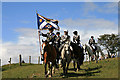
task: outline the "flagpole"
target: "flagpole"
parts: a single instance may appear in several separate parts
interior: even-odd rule
[[[42,57],[42,53],[41,46],[40,34],[40,29],[38,27],[38,32],[39,40],[40,52],[41,57]],[[37,11],[36,9],[36,13],[37,15]],[[37,22],[38,24],[38,21]]]
[[[41,45],[40,34],[40,30],[38,30],[39,41],[40,51],[41,56],[42,58],[42,54]]]

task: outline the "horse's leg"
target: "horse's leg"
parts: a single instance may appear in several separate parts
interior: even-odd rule
[[[45,77],[49,77],[47,75],[47,64],[46,62],[44,68],[45,66]]]
[[[52,76],[52,70],[53,64],[52,62],[50,67],[51,69],[51,78]]]
[[[59,68],[59,59],[58,57],[56,63],[57,63],[56,66],[57,64],[56,68]]]
[[[97,58],[96,52],[95,54],[95,62],[98,63]]]
[[[51,75],[50,74],[50,62],[48,62],[48,70],[46,76]],[[49,76],[49,77],[50,77],[51,76]]]
[[[60,63],[61,61],[60,66],[62,69],[63,65],[63,59],[61,59]]]
[[[52,64],[52,68],[54,75],[55,73],[55,60]]]
[[[68,73],[67,70],[68,72],[69,63],[70,62],[67,62],[67,66],[65,71],[66,75]]]
[[[66,66],[66,61],[65,63],[63,59],[62,61],[63,71],[63,77],[65,74],[65,72],[66,68],[65,70]]]
[[[90,62],[90,55],[88,55],[89,59],[89,64]]]
[[[77,71],[81,70],[80,69],[80,63],[78,59],[77,64]]]
[[[60,55],[58,51],[57,58],[57,68],[59,68],[59,63]]]
[[[66,74],[68,73],[68,72],[69,65],[71,61],[70,57],[67,62]]]
[[[75,61],[73,60],[74,71],[76,71],[75,66]]]

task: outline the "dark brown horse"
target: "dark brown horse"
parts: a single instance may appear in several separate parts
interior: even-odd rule
[[[73,58],[72,57],[73,61],[74,69],[76,72],[75,66],[75,62],[77,62],[77,71],[80,70],[80,66],[83,64],[84,58],[84,54],[83,50],[85,50],[81,47],[72,42],[71,41],[71,45],[73,49],[73,56],[72,54]]]
[[[57,57],[56,49],[52,46],[54,45],[50,45],[47,41],[43,41],[42,39],[43,45],[42,43],[42,48],[44,56],[45,72],[45,76],[48,77],[48,75],[51,75],[52,78],[52,69],[54,69],[54,74],[55,72],[55,68],[54,68],[56,63],[55,59],[56,61],[56,55]],[[48,68],[49,68],[47,72],[47,65],[48,63]],[[50,61],[52,63],[50,67]]]

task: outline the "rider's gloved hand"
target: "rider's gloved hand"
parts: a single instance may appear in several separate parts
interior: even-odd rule
[[[39,29],[38,32],[40,36],[43,34]]]

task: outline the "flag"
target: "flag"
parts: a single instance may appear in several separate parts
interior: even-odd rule
[[[43,30],[45,30],[51,28],[58,30],[59,30],[58,21],[57,20],[49,19],[40,15],[37,13],[37,17],[38,29]]]

